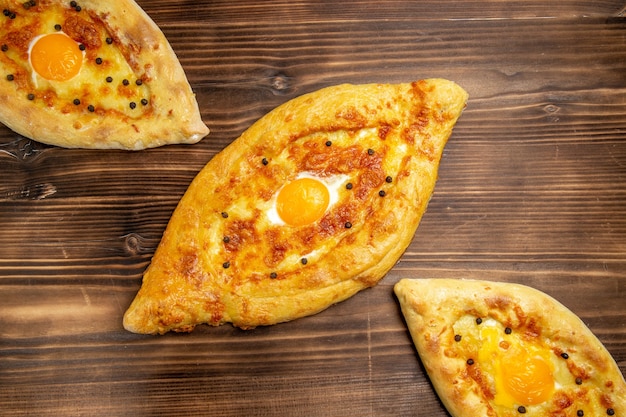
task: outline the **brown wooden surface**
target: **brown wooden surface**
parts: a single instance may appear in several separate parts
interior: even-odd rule
[[[194,146],[174,146],[139,152],[66,150],[25,139],[0,125],[0,415],[69,416],[447,416],[421,367],[392,292],[392,285],[402,277],[464,277],[525,283],[551,294],[579,314],[610,351],[624,373],[626,367],[626,23],[624,1],[480,1],[205,1],[141,0],[140,4],[162,28],[185,68],[211,135]],[[246,332],[230,327],[199,327],[190,335],[138,336],[122,330],[122,315],[134,295],[172,211],[194,176],[208,160],[266,112],[290,98],[331,84],[410,81],[427,77],[444,77],[456,81],[470,92],[470,101],[445,151],[435,195],[408,251],[379,285],[315,316]]]

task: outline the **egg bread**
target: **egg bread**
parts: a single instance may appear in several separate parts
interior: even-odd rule
[[[260,119],[205,166],[192,182],[173,214],[150,264],[144,274],[141,288],[124,316],[124,328],[137,333],[164,333],[170,331],[190,331],[198,324],[220,325],[229,322],[238,327],[247,328],[278,323],[317,313],[365,288],[375,285],[395,263],[409,244],[434,189],[440,159],[447,140],[466,103],[467,93],[452,81],[430,79],[404,84],[341,85],[329,87],[296,98],[278,107]]]
[[[555,299],[538,290],[517,284],[481,281],[446,279],[402,279],[393,287],[420,358],[440,399],[453,417],[494,416],[561,416],[565,417],[626,415],[626,385],[617,364],[603,345],[576,315]]]
[[[208,129],[201,119],[197,102],[178,59],[162,32],[143,10],[132,0],[101,1],[89,0],[74,1],[58,0],[42,1],[0,0],[3,11],[0,33],[0,122],[21,135],[44,143],[70,148],[112,148],[136,150],[175,143],[195,143],[208,134]]]

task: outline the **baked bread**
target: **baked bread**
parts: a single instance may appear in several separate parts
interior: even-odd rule
[[[467,93],[452,81],[430,79],[411,83],[392,85],[342,85],[330,87],[293,99],[265,115],[205,166],[193,181],[174,212],[150,265],[144,274],[142,286],[124,317],[124,328],[136,333],[164,333],[168,331],[190,331],[198,324],[220,325],[229,322],[241,328],[275,324],[316,313],[378,282],[395,263],[409,244],[432,194],[443,149],[455,123],[466,103]]]
[[[177,57],[159,28],[133,0],[100,1],[88,0],[74,1],[56,0],[42,1],[4,0],[0,29],[0,122],[23,136],[45,143],[70,148],[112,148],[136,150],[176,143],[196,143],[210,131],[202,121],[196,100]]]
[[[576,315],[552,297],[535,289],[518,284],[452,279],[402,279],[394,288],[409,330],[422,362],[442,402],[453,417],[554,416],[626,416],[626,385],[617,364],[602,344]]]

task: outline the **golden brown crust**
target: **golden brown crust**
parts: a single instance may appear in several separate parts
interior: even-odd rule
[[[626,412],[626,385],[620,370],[607,350],[577,316],[553,298],[535,289],[523,285],[483,281],[444,279],[402,279],[394,288],[416,348],[436,391],[451,415],[455,417],[486,416],[519,416],[518,406],[524,407],[524,416],[577,416],[580,409],[585,416],[622,415]],[[519,339],[531,347],[538,346],[546,351],[549,359],[557,364],[553,371],[558,386],[549,400],[530,406],[518,403],[513,407],[506,407],[495,403],[497,376],[486,372],[493,364],[476,362],[468,365],[467,359],[480,357],[478,350],[488,341],[476,342],[472,347],[471,334],[480,325],[462,326],[463,322],[469,323],[476,319],[482,321],[491,320],[495,330],[499,326],[510,334],[519,335]],[[500,343],[508,343],[505,335]]]
[[[80,12],[74,11],[66,0],[38,1],[36,6],[25,8],[21,0],[5,1],[1,2],[4,9],[15,11],[15,19],[6,18],[0,36],[8,51],[0,52],[0,121],[21,135],[46,143],[71,148],[114,148],[136,150],[176,143],[195,143],[208,134],[208,129],[201,119],[197,103],[178,59],[161,31],[142,9],[133,0],[120,0],[108,2],[89,0],[79,1]],[[87,46],[86,55],[89,62],[82,65],[92,65],[98,51],[114,47],[120,51],[135,79],[143,83],[141,88],[148,105],[141,105],[138,99],[132,111],[128,110],[129,102],[134,100],[131,87],[126,88],[117,80],[110,84],[105,81],[105,74],[92,80],[91,84],[74,87],[81,105],[72,105],[72,98],[54,88],[44,88],[35,84],[31,78],[32,71],[28,62],[28,45],[37,35],[54,31],[46,13],[56,15],[65,32],[78,42]],[[111,98],[117,94],[124,101],[119,108],[111,105]],[[105,43],[105,36],[115,41],[112,46]],[[5,80],[8,74],[16,77],[12,83]]]
[[[434,188],[441,153],[455,123],[466,103],[467,94],[454,83],[444,80],[424,80],[410,84],[388,85],[344,85],[331,87],[293,99],[264,116],[207,164],[194,180],[177,207],[144,278],[140,291],[125,315],[124,324],[128,330],[140,333],[163,333],[171,330],[188,331],[200,323],[218,325],[228,322],[243,328],[273,324],[316,313],[376,283],[394,264],[409,244]],[[325,179],[337,178],[338,200],[319,221],[305,226],[291,227],[275,223],[270,218],[273,196],[280,187],[303,172]]]

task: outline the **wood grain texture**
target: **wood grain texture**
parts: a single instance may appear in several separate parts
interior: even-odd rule
[[[0,415],[109,416],[163,415],[172,416],[447,416],[421,366],[391,290],[401,277],[463,277],[519,282],[548,292],[581,316],[626,372],[626,33],[624,1],[425,1],[261,2],[144,0],[139,2],[162,28],[185,68],[211,135],[194,146],[172,146],[140,152],[66,150],[41,144],[0,128]],[[291,98],[325,86],[345,82],[401,82],[428,77],[448,77],[467,89],[471,98],[444,153],[435,194],[410,247],[392,271],[377,286],[315,316],[267,328],[243,331],[229,327],[199,327],[190,335],[138,336],[124,331],[120,323],[177,202],[202,166],[263,114]]]

